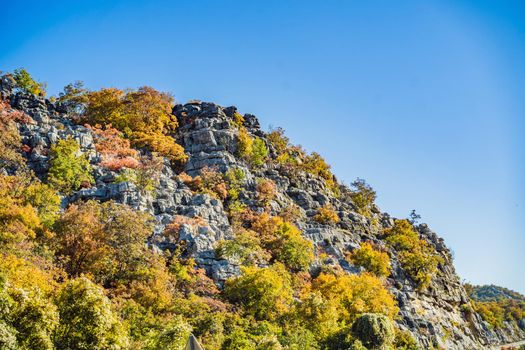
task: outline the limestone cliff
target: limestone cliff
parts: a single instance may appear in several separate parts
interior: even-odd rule
[[[32,117],[35,122],[18,125],[24,144],[31,148],[26,155],[28,164],[39,176],[44,177],[49,166],[47,151],[53,143],[68,136],[77,140],[83,153],[87,154],[93,167],[96,183],[93,187],[79,190],[63,199],[63,206],[80,199],[114,200],[153,214],[158,222],[148,242],[160,250],[173,249],[184,242],[186,255],[194,257],[196,261],[218,285],[241,271],[235,262],[218,258],[215,249],[218,241],[231,239],[233,234],[227,213],[221,201],[204,194],[195,193],[177,177],[167,160],[161,170],[159,184],[153,194],[145,194],[129,182],[115,183],[116,173],[98,165],[100,158],[95,149],[92,132],[89,128],[74,124],[63,107],[41,97],[14,91],[11,83],[5,79],[0,82],[0,93],[15,108],[23,111]],[[349,273],[357,273],[361,270],[345,261],[345,254],[368,240],[379,246],[386,246],[380,233],[393,225],[393,218],[374,206],[369,218],[359,214],[345,187],[340,185],[342,195],[334,196],[324,181],[306,172],[290,173],[282,167],[266,164],[256,170],[237,156],[238,129],[235,119],[236,107],[224,108],[213,103],[192,102],[174,106],[173,111],[179,122],[177,134],[172,136],[182,145],[190,157],[183,170],[190,175],[198,175],[205,167],[215,167],[223,172],[233,167],[241,168],[246,175],[240,200],[248,206],[256,206],[256,178],[269,178],[277,184],[277,196],[269,204],[270,213],[276,214],[294,204],[300,208],[302,218],[296,223],[304,236],[314,243],[316,255],[321,255],[333,265],[338,265]],[[505,343],[525,338],[525,330],[514,329],[494,331],[475,313],[468,309],[469,298],[454,269],[451,253],[443,241],[426,224],[416,226],[420,236],[434,247],[443,261],[427,289],[421,291],[400,266],[396,251],[392,251],[392,273],[386,282],[390,290],[397,300],[400,312],[397,322],[401,328],[408,330],[424,348],[465,349],[485,348],[489,344]],[[208,225],[184,225],[176,238],[161,234],[166,226],[176,215],[204,218]],[[245,113],[243,124],[250,135],[259,137],[268,145],[271,158],[274,152],[255,116]],[[329,203],[335,210],[340,220],[335,224],[321,224],[313,219],[318,209]],[[313,272],[319,267],[316,262],[310,267]]]

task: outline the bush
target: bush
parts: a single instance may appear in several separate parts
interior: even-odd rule
[[[256,137],[254,138],[250,135],[245,127],[240,127],[237,142],[237,155],[248,162],[251,165],[255,167],[259,167],[263,165],[268,155],[268,150],[264,141],[260,138]]]
[[[386,316],[379,314],[365,313],[356,319],[352,326],[352,332],[355,337],[360,340],[365,347],[369,349],[388,349],[393,342],[395,337],[394,328],[391,321]]]
[[[390,273],[390,258],[388,254],[384,252],[376,250],[373,248],[372,244],[366,242],[362,244],[361,243],[361,247],[353,251],[349,256],[349,260],[355,265],[364,267],[368,271],[378,276],[383,277],[387,277]]]
[[[102,159],[100,165],[113,171],[117,171],[124,167],[133,169],[138,168],[140,164],[138,152],[131,148],[130,141],[122,137],[122,133],[108,125],[103,129],[99,126],[92,127],[87,125],[93,132],[96,151],[100,153]]]
[[[77,277],[86,274],[93,276],[94,280],[109,288],[115,289],[115,293],[124,292],[140,303],[145,305],[166,303],[170,297],[167,290],[169,283],[164,259],[145,245],[146,239],[152,234],[154,223],[153,218],[148,214],[136,211],[125,205],[117,204],[111,201],[101,204],[95,201],[90,201],[70,206],[55,225],[56,236],[52,241],[58,260],[70,276]]]
[[[271,243],[275,257],[275,259],[285,264],[290,269],[293,271],[307,271],[314,258],[312,242],[302,237],[299,229],[292,224],[284,222],[278,226],[276,233],[277,240]]]
[[[57,101],[61,103],[66,108],[69,113],[73,113],[77,115],[81,115],[84,112],[87,99],[88,90],[84,88],[84,83],[81,81],[76,81],[65,86],[62,93],[60,91]]]
[[[161,171],[163,165],[162,160],[164,159],[152,155],[152,158],[143,158],[140,164],[135,169],[123,168],[120,173],[115,179],[115,183],[128,182],[134,184],[139,189],[141,193],[146,194],[153,192],[159,184]]]
[[[398,258],[403,268],[407,273],[418,285],[419,289],[424,289],[428,287],[433,277],[438,272],[438,265],[444,261],[425,240],[420,239],[412,224],[407,220],[395,220],[394,226],[384,231],[387,243],[398,251]]]
[[[326,204],[318,209],[318,211],[314,218],[315,221],[322,224],[337,224],[340,220],[332,205],[328,204]]]
[[[16,69],[13,73],[13,77],[16,83],[18,88],[25,92],[41,96],[45,96],[46,92],[46,84],[37,82],[33,79],[29,73],[23,68],[19,68],[21,69]]]
[[[433,277],[438,272],[438,264],[443,263],[443,259],[437,255],[431,247],[424,241],[420,241],[420,242],[416,249],[412,251],[402,251],[399,255],[399,260],[403,268],[418,285],[420,289],[424,289],[428,287]]]
[[[16,124],[17,122],[26,123],[31,119],[24,114],[11,108],[7,102],[0,100],[0,168],[8,169],[14,171],[24,167],[25,163],[21,153],[22,149],[21,137]]]
[[[371,274],[365,273],[358,275],[353,275],[341,274],[337,276],[330,274],[321,273],[313,282],[312,290],[317,291],[339,310],[339,319],[347,324],[352,324],[355,319],[361,314],[366,312],[373,313],[379,313],[393,319],[399,310],[393,297],[384,286],[381,280]]]
[[[371,206],[373,205],[376,198],[376,193],[371,186],[366,183],[365,180],[359,178],[351,184],[354,190],[350,192],[350,197],[357,208],[358,213],[367,217],[371,217]]]
[[[271,180],[269,179],[260,179],[257,184],[256,189],[257,194],[257,198],[263,206],[264,206],[268,205],[270,201],[271,201],[275,198],[277,190],[276,184]]]
[[[84,277],[69,281],[60,294],[57,301],[60,315],[60,324],[55,335],[55,344],[57,350],[76,349],[126,349],[129,342],[125,330],[104,293],[104,290]]]
[[[80,153],[80,148],[78,144],[75,140],[69,138],[64,140],[59,140],[56,144],[51,147],[50,154],[50,168],[47,177],[49,184],[59,191],[68,195],[71,191],[79,189],[81,185],[92,184],[94,180],[91,174],[91,166],[86,156]]]
[[[27,187],[31,185],[28,180],[20,177],[0,175],[0,234],[1,250],[5,252],[13,248],[18,244],[22,242],[28,242],[37,237],[37,235],[43,231],[43,226],[37,211],[31,204],[31,192]]]
[[[403,331],[398,328],[396,328],[395,333],[395,337],[394,348],[397,350],[419,350],[421,349],[409,331]]]
[[[220,242],[217,248],[217,255],[222,258],[225,258],[242,265],[248,266],[252,266],[262,262],[268,261],[270,258],[270,254],[261,247],[261,243],[255,232],[241,228],[239,228],[233,239]]]
[[[271,267],[264,268],[250,267],[243,267],[241,276],[226,281],[224,294],[229,301],[241,305],[245,313],[253,316],[259,320],[274,320],[282,315],[289,310],[292,302],[292,293],[290,276],[281,264],[276,264]]]

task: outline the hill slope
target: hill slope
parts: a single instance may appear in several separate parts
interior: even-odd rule
[[[82,262],[76,270],[67,260],[77,256],[76,251],[92,243],[85,241],[71,252],[64,246],[38,238],[36,244],[51,249],[46,258],[72,280],[86,274],[103,288],[128,328],[127,341],[137,348],[160,345],[165,329],[157,325],[150,327],[154,340],[134,329],[129,307],[136,304],[150,311],[152,319],[183,319],[178,334],[185,334],[190,326],[208,349],[261,348],[342,348],[352,323],[360,314],[368,312],[382,314],[394,320],[397,328],[414,338],[422,348],[471,349],[523,339],[525,332],[508,323],[494,331],[472,308],[469,297],[455,272],[450,252],[442,240],[425,225],[390,217],[374,204],[375,193],[364,181],[358,181],[350,188],[339,184],[319,155],[309,155],[289,142],[281,131],[263,132],[255,115],[238,113],[236,108],[197,101],[173,106],[160,130],[133,130],[120,124],[124,116],[139,114],[128,106],[156,106],[163,97],[154,93],[90,95],[97,103],[80,99],[84,107],[79,115],[68,102],[76,101],[72,98],[55,103],[18,88],[8,75],[0,81],[0,95],[5,101],[4,112],[26,114],[31,120],[14,119],[20,138],[23,161],[17,164],[5,162],[3,175],[17,175],[26,165],[41,182],[48,183],[60,192],[61,210],[56,223],[49,228],[59,238],[64,236],[75,222],[75,211],[98,212],[118,221],[117,209],[109,207],[85,209],[81,203],[117,203],[152,216],[147,238],[148,249],[134,259],[139,262],[151,251],[166,259],[152,283],[148,278],[110,273],[98,275],[107,265]],[[74,140],[79,148],[71,156],[74,163],[80,156],[87,160],[90,175],[70,185],[71,177],[80,179],[81,169],[62,177],[59,162],[61,153],[56,149],[61,140]],[[111,270],[124,266],[131,271],[134,265],[124,256],[117,258]],[[154,293],[164,277],[166,282],[150,304],[144,301],[146,291]],[[96,122],[109,115],[115,129],[95,126]],[[118,256],[119,247],[133,248],[124,243],[106,244]],[[131,291],[140,283],[145,283],[138,298]],[[101,219],[101,235],[119,228],[105,227]],[[304,335],[294,334],[287,324],[304,330]],[[130,231],[139,231],[137,222],[150,220],[137,218]],[[298,343],[294,338],[312,339],[311,343]],[[266,295],[266,291],[281,290],[277,295]],[[163,111],[151,123],[167,116]],[[220,321],[210,315],[219,313],[223,315]],[[161,305],[157,302],[164,297],[169,301]],[[191,317],[193,309],[202,314]],[[106,104],[98,110],[103,97]],[[94,126],[83,125],[87,120]]]

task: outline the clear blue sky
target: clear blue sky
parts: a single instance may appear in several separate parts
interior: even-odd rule
[[[105,86],[134,87],[147,84],[171,92],[182,102],[192,99],[210,100],[225,105],[237,105],[241,111],[256,114],[264,126],[283,126],[294,142],[325,155],[340,179],[348,183],[357,177],[363,177],[376,188],[380,207],[398,217],[406,217],[415,208],[455,252],[456,267],[461,277],[474,283],[497,283],[525,293],[525,201],[525,3],[521,1],[245,1],[0,1],[3,14],[0,23],[0,70],[26,67],[35,77],[48,82],[50,94],[54,94],[71,81],[82,80],[92,89]]]

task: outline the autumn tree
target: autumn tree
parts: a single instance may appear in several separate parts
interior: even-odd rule
[[[253,316],[257,319],[268,320],[273,320],[280,316],[290,308],[292,300],[292,293],[290,277],[283,265],[276,264],[271,267],[264,268],[252,267],[243,267],[241,276],[231,279],[226,282],[225,295],[231,302],[241,305],[245,313]]]
[[[438,272],[438,265],[443,263],[443,259],[438,254],[435,250],[427,241],[420,239],[418,234],[411,223],[407,220],[395,220],[394,226],[383,231],[388,244],[398,251],[398,258],[403,268],[408,274],[418,285],[419,289],[425,289],[430,283],[433,277]]]
[[[170,136],[176,129],[178,125],[176,118],[172,115],[173,97],[166,93],[159,92],[150,87],[142,87],[138,89],[125,92],[114,88],[108,88],[88,93],[85,114],[82,121],[91,125],[111,125],[123,133],[125,137],[130,139],[134,146],[145,147],[151,151],[164,155],[174,162],[184,162],[187,158],[182,147]]]

